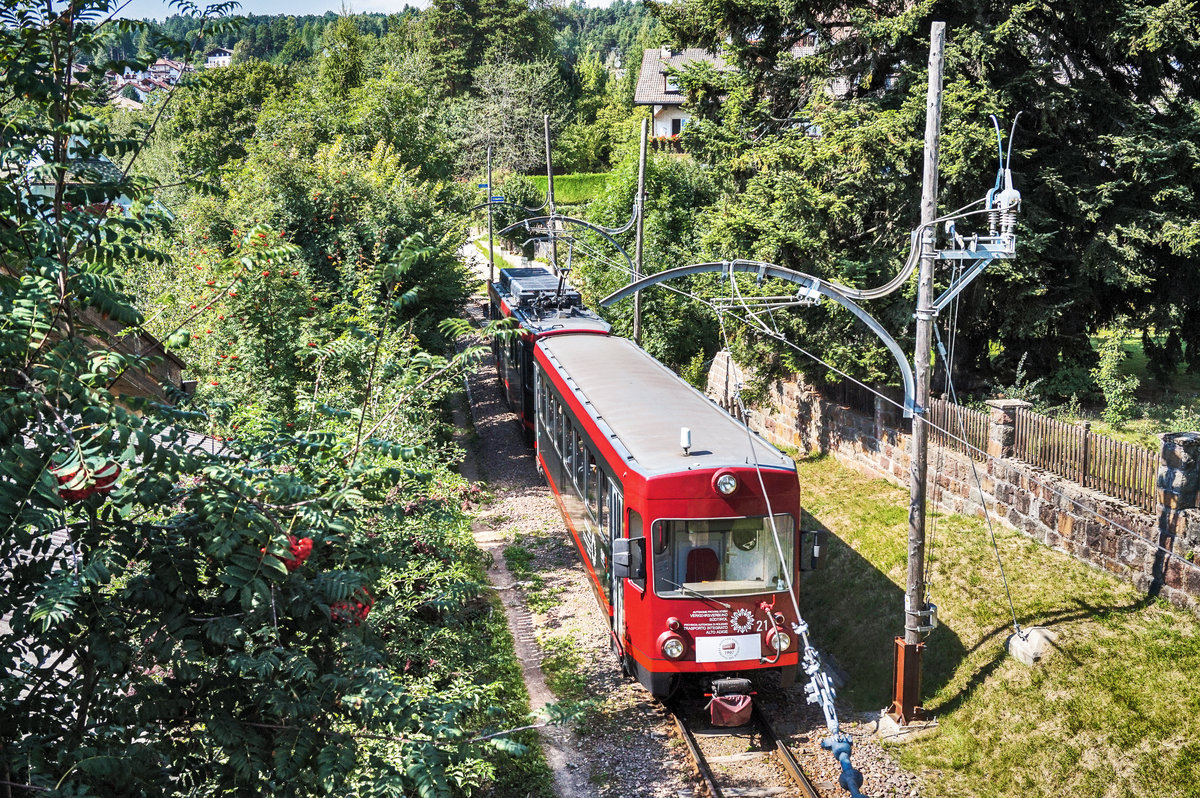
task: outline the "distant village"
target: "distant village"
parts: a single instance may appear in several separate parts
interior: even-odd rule
[[[168,58],[160,58],[143,70],[134,70],[128,66],[121,74],[111,71],[105,73],[105,80],[111,88],[114,105],[135,109],[140,108],[156,91],[168,91],[179,82],[185,74],[196,72],[196,66]],[[233,51],[219,46],[206,53],[203,68],[218,68],[231,66]]]

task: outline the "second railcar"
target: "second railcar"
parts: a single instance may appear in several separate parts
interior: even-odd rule
[[[611,326],[583,306],[580,294],[541,265],[500,269],[499,281],[488,286],[490,319],[511,319],[517,326],[516,334],[505,339],[494,338],[492,345],[498,373],[507,402],[516,414],[525,432],[528,443],[532,443],[534,430],[533,349],[535,340],[541,337],[569,333],[608,334]]]

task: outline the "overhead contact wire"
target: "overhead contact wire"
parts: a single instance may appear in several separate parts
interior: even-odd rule
[[[1025,476],[1030,483],[1038,485],[1058,497],[1065,500],[1080,511],[1113,528],[1131,535],[1143,545],[1172,560],[1178,561],[1184,567],[1200,571],[1200,563],[1191,562],[1172,550],[1149,541],[1128,527],[1101,514],[1060,490],[1050,483],[1031,474]],[[905,409],[903,404],[851,375],[812,352],[780,335],[765,330],[731,311],[724,311],[727,315],[781,343],[848,380],[884,402],[901,411]],[[969,439],[926,419],[925,424],[945,435],[947,439],[955,441],[963,446],[965,453],[977,453],[987,460],[998,459],[971,443]],[[712,302],[700,296],[660,282],[652,287],[661,288],[709,307],[716,314],[719,310]],[[631,274],[631,269],[602,255],[593,249],[588,248],[590,254],[597,260],[627,274]]]

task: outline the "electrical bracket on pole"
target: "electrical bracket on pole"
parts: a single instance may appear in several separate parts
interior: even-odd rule
[[[941,311],[995,260],[1009,260],[1015,258],[1015,237],[1005,236],[993,242],[972,240],[969,247],[956,249],[940,250],[936,253],[937,260],[972,260],[976,261],[951,283],[944,292],[933,301],[932,309],[935,314]]]

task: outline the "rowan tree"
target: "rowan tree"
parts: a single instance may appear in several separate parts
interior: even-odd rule
[[[473,645],[478,569],[466,555],[456,497],[437,514],[430,506],[449,478],[433,411],[473,351],[445,358],[424,352],[400,321],[416,297],[404,281],[443,252],[413,236],[363,268],[359,283],[373,286],[336,336],[318,346],[333,384],[312,385],[302,426],[266,411],[251,415],[243,431],[221,426],[221,405],[166,384],[153,399],[118,394],[121,376],[147,373],[164,351],[195,339],[219,306],[259,316],[277,311],[251,304],[280,290],[277,271],[302,253],[266,224],[243,224],[187,261],[170,258],[171,219],[153,203],[153,184],[131,176],[142,140],[120,137],[90,111],[89,87],[72,82],[69,68],[84,52],[100,58],[109,0],[82,0],[59,7],[14,2],[0,12],[0,60],[5,66],[1,169],[17,178],[0,185],[0,442],[0,712],[0,777],[7,792],[74,796],[332,794],[445,796],[484,785],[490,761],[481,755],[494,689],[463,651]],[[141,335],[150,325],[122,277],[140,263],[199,274],[196,297],[175,297],[180,316],[154,345]],[[454,653],[455,673],[441,671],[434,658]],[[233,440],[203,439],[214,424]],[[428,661],[405,662],[419,651],[430,652]],[[200,33],[216,22],[201,14]],[[180,56],[196,44],[180,41]],[[373,629],[379,617],[389,637]]]

